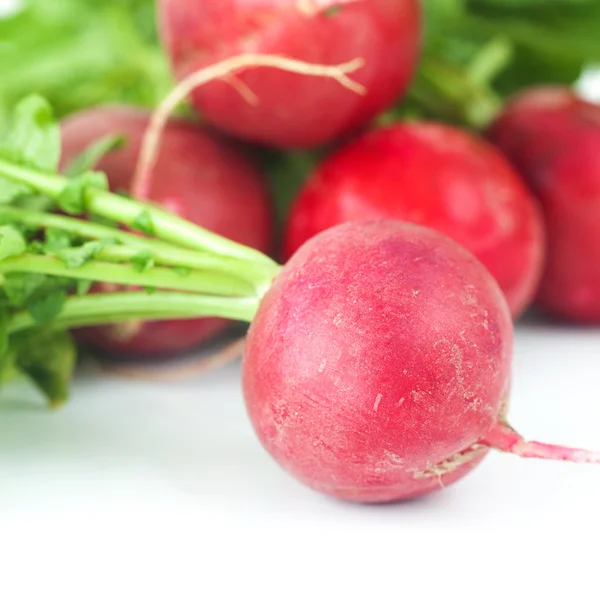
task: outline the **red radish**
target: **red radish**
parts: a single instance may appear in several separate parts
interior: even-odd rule
[[[536,203],[517,173],[503,156],[487,142],[465,131],[436,123],[400,123],[365,134],[334,153],[319,166],[297,197],[289,215],[284,240],[284,254],[287,259],[308,239],[325,229],[346,221],[384,218],[408,221],[427,226],[447,235],[472,252],[488,269],[498,282],[506,297],[513,315],[518,316],[533,298],[540,277],[544,253],[544,238],[541,215]]]
[[[542,87],[527,90],[513,99],[492,126],[489,133],[492,140],[506,153],[518,168],[540,201],[544,212],[548,236],[548,257],[538,298],[539,305],[548,312],[562,318],[580,322],[600,323],[600,107],[580,99],[569,89],[557,87]]]
[[[331,141],[359,127],[390,105],[406,89],[417,60],[420,35],[420,12],[418,0],[206,0],[161,0],[159,4],[162,38],[171,58],[176,76],[180,78],[225,58],[243,52],[265,53],[292,57],[312,63],[335,64],[358,58],[364,59],[365,66],[355,74],[356,81],[366,86],[367,94],[362,97],[339,87],[336,82],[263,68],[252,68],[225,81],[216,81],[196,90],[191,97],[198,111],[214,124],[235,135],[277,147],[310,147]],[[251,90],[260,101],[252,106],[234,88]]]
[[[525,441],[504,423],[509,388],[513,335],[510,313],[499,287],[483,266],[464,248],[433,230],[398,221],[349,222],[316,235],[293,256],[265,296],[250,327],[245,350],[243,384],[248,414],[263,445],[282,467],[310,487],[339,498],[365,502],[384,502],[419,496],[453,483],[474,468],[492,447],[520,455],[600,463],[600,455]]]
[[[228,143],[198,126],[181,120],[171,119],[164,132],[159,156],[153,170],[148,197],[171,211],[214,232],[262,251],[270,250],[272,235],[272,217],[266,185],[261,174],[245,155]],[[121,134],[128,140],[123,149],[106,154],[96,167],[106,172],[112,190],[129,190],[143,135],[148,123],[149,112],[121,105],[90,109],[67,118],[62,124],[63,151],[62,162],[63,166],[91,143],[106,135]],[[140,356],[162,355],[186,350],[207,340],[223,330],[227,322],[220,319],[194,319],[139,323],[131,330],[121,325],[87,328],[78,332],[79,339],[86,345],[119,355]]]

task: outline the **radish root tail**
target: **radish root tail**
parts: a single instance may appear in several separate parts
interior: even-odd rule
[[[312,64],[298,60],[276,55],[245,53],[227,59],[193,73],[180,81],[158,106],[153,113],[145,133],[132,182],[130,193],[137,198],[142,199],[147,197],[150,186],[151,174],[157,159],[163,129],[171,113],[193,90],[216,79],[230,78],[229,82],[247,100],[256,97],[243,82],[230,79],[239,71],[251,67],[269,67],[303,75],[328,78],[335,80],[342,86],[355,93],[362,95],[366,93],[366,88],[347,75],[359,69],[365,64],[361,57],[340,65],[328,65]]]
[[[482,443],[492,448],[526,458],[537,458],[578,463],[587,463],[600,464],[600,452],[568,447],[525,440],[507,424],[499,422],[485,437]]]

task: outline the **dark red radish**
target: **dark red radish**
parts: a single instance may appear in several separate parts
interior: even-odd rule
[[[541,203],[545,217],[548,239],[548,255],[538,298],[539,305],[549,313],[561,318],[578,322],[600,323],[600,107],[580,99],[569,88],[541,87],[526,90],[510,101],[503,112],[491,126],[489,136],[510,158],[527,181]]]
[[[330,229],[309,240],[290,260],[262,301],[248,332],[243,369],[243,387],[248,412],[261,443],[283,468],[310,487],[338,498],[364,502],[385,502],[420,496],[454,482],[474,468],[492,447],[520,455],[600,463],[600,454],[526,442],[505,424],[513,339],[512,319],[502,292],[487,270],[469,252],[445,236],[424,227],[397,221],[350,222]]]
[[[447,235],[472,252],[488,269],[496,279],[505,295],[513,316],[518,316],[533,298],[539,281],[545,249],[541,214],[534,199],[518,174],[500,152],[479,137],[453,127],[434,123],[414,122],[396,124],[367,133],[333,153],[315,171],[298,194],[288,217],[284,239],[284,257],[288,258],[307,240],[326,228],[348,221],[370,219],[396,219],[424,225]]]
[[[194,124],[172,118],[165,128],[157,161],[153,169],[148,195],[150,199],[172,212],[225,237],[266,252],[271,249],[273,231],[272,214],[266,184],[261,173],[248,157],[230,143]],[[90,144],[107,135],[122,135],[127,139],[124,148],[106,154],[96,166],[107,173],[111,189],[125,191],[129,190],[144,132],[148,123],[149,113],[137,108],[122,106],[108,106],[84,111],[64,120],[61,127],[63,145],[62,166],[66,164]],[[78,337],[85,345],[118,355],[129,356],[144,356],[163,355],[187,350],[213,337],[227,326],[227,321],[211,318],[133,323],[132,327],[119,325],[88,328],[78,331]]]
[[[352,77],[368,89],[363,97],[342,88],[333,81],[264,68],[249,68],[225,81],[215,81],[195,91],[191,98],[199,113],[214,124],[234,135],[276,147],[311,147],[331,141],[363,125],[394,102],[407,87],[417,60],[421,31],[419,0],[161,0],[159,4],[160,24],[163,42],[169,53],[176,76],[181,79],[193,72],[233,55],[249,52],[282,55],[311,63],[338,64],[362,57],[365,65]],[[254,106],[239,94],[240,87],[250,89],[259,100]]]

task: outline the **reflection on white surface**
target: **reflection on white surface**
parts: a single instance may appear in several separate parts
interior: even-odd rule
[[[445,597],[453,577],[464,598],[477,598],[464,590],[485,589],[495,576],[494,589],[505,581],[509,590],[519,572],[518,589],[535,597],[554,598],[574,585],[564,598],[597,598],[585,590],[597,590],[592,557],[585,548],[600,538],[600,467],[520,459],[495,452],[469,477],[443,491],[417,501],[389,506],[359,506],[330,500],[299,485],[275,465],[256,440],[243,408],[237,365],[184,382],[165,383],[113,380],[81,375],[75,383],[73,399],[64,409],[51,414],[25,386],[14,387],[0,399],[0,563],[7,565],[3,552],[24,569],[53,566],[48,575],[62,584],[101,575],[104,583],[123,580],[130,588],[151,593],[144,598],[245,598],[249,585],[264,592],[261,598],[298,598],[318,585],[323,594],[310,595],[314,600],[339,598],[324,591],[368,589],[390,598]],[[527,438],[600,448],[600,331],[522,323],[517,330],[511,422]],[[416,595],[424,580],[431,595]],[[30,579],[24,584],[46,586],[46,580]],[[57,572],[78,565],[61,581]],[[74,593],[61,598],[90,598]],[[403,588],[392,595],[395,584]]]
[[[0,0],[0,18],[4,17],[17,12],[22,5],[22,0]]]
[[[600,67],[588,69],[581,78],[576,87],[579,93],[585,98],[593,102],[600,102]]]

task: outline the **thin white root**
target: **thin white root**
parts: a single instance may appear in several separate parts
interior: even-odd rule
[[[151,174],[157,159],[161,136],[166,123],[171,113],[193,90],[214,80],[230,76],[248,67],[269,67],[309,76],[331,78],[350,91],[362,95],[366,93],[365,87],[347,76],[364,65],[364,61],[361,57],[340,65],[320,65],[276,55],[245,53],[227,59],[193,73],[181,80],[159,105],[153,113],[145,133],[132,182],[130,193],[137,198],[147,197],[150,184]],[[249,90],[243,83],[244,89],[242,93],[239,83],[233,86],[247,99]]]
[[[233,74],[224,78],[224,81],[233,87],[244,100],[249,104],[253,106],[257,106],[261,103],[258,97],[247,84]]]
[[[217,352],[208,356],[204,356],[193,362],[158,369],[154,366],[135,366],[95,363],[95,367],[100,369],[104,374],[130,379],[149,381],[175,381],[188,379],[223,367],[232,362],[242,355],[245,342],[245,336],[227,344]]]

